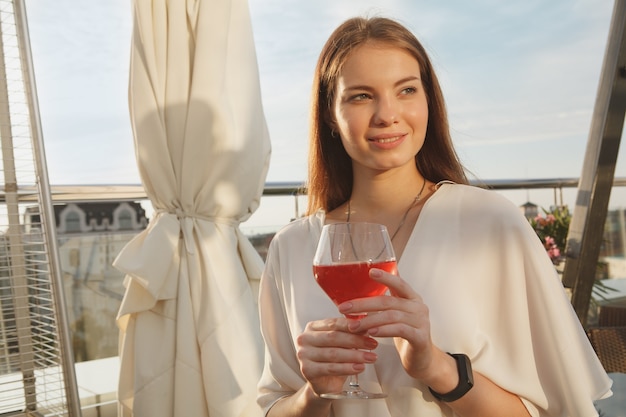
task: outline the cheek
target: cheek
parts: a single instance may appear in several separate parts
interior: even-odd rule
[[[356,147],[356,140],[354,139],[356,136],[356,132],[352,130],[352,125],[348,123],[347,124],[339,125],[339,129],[340,133],[341,141],[345,149],[350,153],[351,149]]]
[[[336,116],[337,126],[342,135],[343,138],[350,140],[354,137],[359,135],[363,129],[363,122],[359,115],[352,112],[346,112],[340,113],[338,112]]]
[[[359,152],[361,152],[361,148],[363,144],[362,140],[359,140],[364,134],[362,127],[358,121],[354,118],[344,118],[337,121],[337,126],[340,133],[340,139],[344,148],[350,157],[354,159]]]
[[[425,133],[427,128],[429,117],[428,107],[422,107],[424,108],[414,109],[413,110],[410,115],[408,115],[413,122],[413,126],[414,130]]]

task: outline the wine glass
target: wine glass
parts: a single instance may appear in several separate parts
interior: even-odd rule
[[[328,223],[323,226],[313,262],[313,271],[315,279],[320,286],[336,305],[352,299],[376,296],[384,294],[387,290],[386,286],[373,280],[369,276],[369,270],[374,267],[395,274],[397,273],[396,259],[386,226],[379,224],[362,222]],[[383,398],[387,395],[383,393],[369,393],[360,388],[357,375],[352,375],[349,380],[348,388],[338,393],[323,393],[321,397],[335,399],[362,399]],[[365,317],[367,313],[345,315],[349,318],[359,319]]]

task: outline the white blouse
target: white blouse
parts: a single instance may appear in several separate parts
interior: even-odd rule
[[[597,416],[593,401],[611,394],[611,382],[598,360],[573,310],[553,265],[532,228],[516,206],[498,193],[471,186],[444,183],[426,202],[398,263],[399,275],[420,294],[430,311],[432,341],[443,351],[468,354],[472,362],[473,369],[522,399],[532,416]],[[338,309],[314,281],[311,263],[325,217],[321,210],[317,214],[292,222],[277,233],[271,243],[261,283],[259,301],[262,331],[266,347],[264,372],[260,381],[258,402],[267,412],[278,399],[292,394],[305,383],[296,357],[295,340],[309,321],[339,316]],[[433,399],[426,386],[406,374],[391,339],[381,338],[377,347],[378,361],[359,375],[359,381],[366,390],[387,392],[388,397],[380,400],[335,400],[332,407],[334,417],[370,416],[383,417],[426,417],[455,416],[453,412]]]

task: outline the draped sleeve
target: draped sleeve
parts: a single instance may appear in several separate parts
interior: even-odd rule
[[[307,322],[314,319],[310,312],[311,300],[319,299],[320,305],[336,313],[336,308],[318,289],[312,275],[312,259],[321,229],[321,220],[314,216],[292,222],[277,233],[270,244],[264,272],[261,279],[259,294],[259,303],[262,335],[265,341],[265,364],[263,373],[258,385],[258,404],[267,412],[275,402],[281,398],[292,394],[306,383],[301,374],[295,351],[295,340],[302,331]]]
[[[416,278],[413,284],[423,296],[431,311],[432,340],[443,350],[464,352],[470,355],[474,369],[505,389],[518,395],[534,417],[596,416],[593,400],[610,395],[611,382],[598,360],[572,307],[554,267],[535,232],[517,207],[499,193],[468,186],[447,184],[442,186],[420,217],[410,243],[417,256],[400,265],[400,274]]]

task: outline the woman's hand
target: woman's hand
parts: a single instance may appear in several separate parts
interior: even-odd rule
[[[297,356],[300,363],[301,372],[310,385],[316,395],[333,392],[340,392],[348,375],[358,374],[364,370],[366,363],[374,363],[377,357],[375,353],[368,351],[376,348],[378,344],[376,340],[363,333],[348,330],[350,320],[343,317],[309,322],[304,331],[297,339]]]
[[[400,277],[378,269],[372,269],[369,276],[374,280],[384,284],[389,288],[391,296],[382,296],[357,299],[342,303],[339,307],[340,312],[344,314],[364,312],[371,313],[366,317],[360,320],[352,320],[349,324],[349,331],[377,337],[393,337],[403,365],[408,374],[414,378],[422,380],[430,378],[436,355],[439,351],[431,344],[429,311],[419,295]]]

